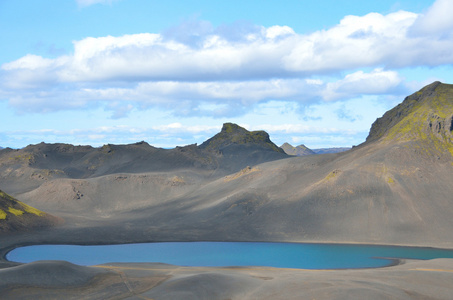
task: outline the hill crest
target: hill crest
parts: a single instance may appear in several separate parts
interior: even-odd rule
[[[268,133],[264,131],[249,131],[242,127],[236,124],[232,123],[224,123],[221,131],[213,137],[209,139],[200,145],[199,148],[204,149],[216,151],[221,151],[222,149],[234,144],[235,145],[239,145],[254,144],[258,146],[264,150],[269,150],[280,153],[285,153],[284,151],[271,141]]]
[[[413,94],[405,98],[403,102],[387,112],[373,123],[365,144],[379,140],[385,142],[398,142],[417,141],[426,144],[430,144],[438,150],[448,150],[453,156],[453,85],[443,83],[436,81]]]

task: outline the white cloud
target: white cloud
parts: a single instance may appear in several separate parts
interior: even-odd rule
[[[361,94],[387,94],[401,87],[403,81],[395,67],[432,66],[453,63],[453,38],[435,35],[420,36],[409,34],[416,27],[437,31],[452,27],[453,22],[443,12],[451,9],[451,1],[439,0],[422,16],[409,12],[401,11],[385,15],[372,13],[362,16],[346,16],[334,27],[305,35],[296,33],[288,26],[274,26],[266,28],[248,24],[237,24],[215,28],[207,22],[191,21],[164,33],[143,33],[120,36],[90,37],[74,42],[73,54],[50,59],[30,54],[19,59],[2,65],[0,69],[0,94],[8,99],[10,105],[21,111],[34,111],[45,112],[67,109],[85,108],[90,105],[100,105],[113,112],[113,118],[120,118],[137,108],[160,107],[179,115],[198,115],[215,117],[240,115],[257,103],[271,100],[294,101],[300,103],[312,103],[322,100],[338,100],[357,96]],[[89,5],[99,1],[78,1],[79,5]],[[375,69],[370,72],[364,70]]]
[[[18,69],[23,69],[34,70],[42,68],[47,68],[53,64],[53,60],[51,59],[47,59],[40,56],[29,54],[17,60],[10,63],[6,63],[2,65],[2,69],[6,70],[6,71]]]
[[[275,133],[298,134],[305,134],[309,133],[311,134],[324,133],[322,134],[331,133],[337,133],[341,132],[344,133],[348,132],[334,127],[321,127],[304,124],[296,124],[292,123],[290,124],[280,124],[276,125],[266,124],[257,125],[253,126],[251,130],[263,130],[267,131],[271,133]],[[349,133],[356,133],[355,131],[353,132],[352,131]]]
[[[451,31],[453,30],[453,18],[452,14],[453,10],[453,0],[437,0],[428,10],[425,14],[419,15],[412,28],[410,32],[416,35],[445,34],[451,35]]]
[[[265,29],[265,36],[270,39],[276,39],[274,38],[290,35],[295,35],[295,33],[293,29],[288,26],[281,26],[275,25]]]
[[[323,74],[327,72],[361,67],[383,65],[403,65],[436,64],[441,63],[436,57],[436,51],[453,46],[453,40],[431,41],[407,38],[407,31],[417,18],[416,14],[405,12],[399,12],[386,15],[372,13],[362,17],[348,16],[343,19],[340,24],[328,30],[319,31],[309,35],[299,35],[287,26],[273,26],[258,33],[252,29],[253,39],[247,32],[242,34],[248,38],[233,41],[208,29],[200,38],[202,43],[195,45],[175,40],[159,34],[146,33],[112,37],[87,38],[74,42],[74,54],[69,57],[63,57],[52,60],[34,56],[27,56],[2,66],[3,71],[25,72],[29,70],[36,70],[43,73],[54,72],[59,82],[123,81],[146,80],[160,81],[171,80],[201,81],[212,80],[234,80],[281,77]],[[430,50],[431,55],[420,62],[418,57]],[[453,55],[443,57],[443,61],[453,63]]]
[[[393,63],[387,59],[390,55],[397,57],[401,55],[400,50],[405,47],[407,28],[415,21],[416,15],[408,12],[402,11],[383,16],[377,13],[371,13],[362,17],[354,16],[347,16],[336,26],[328,30],[316,32],[308,36],[298,36],[293,49],[284,59],[287,68],[294,71],[317,72],[329,71]],[[412,60],[407,64],[418,64]]]
[[[418,16],[408,12],[397,12],[386,16],[374,13],[362,17],[348,16],[343,19],[340,24],[328,30],[319,31],[309,35],[299,35],[287,26],[272,26],[259,32],[252,28],[250,33],[244,32],[245,39],[231,40],[212,30],[205,31],[199,44],[184,43],[160,34],[146,33],[112,37],[87,38],[74,42],[74,54],[69,57],[63,57],[52,60],[26,57],[2,66],[2,70],[21,72],[32,70],[55,73],[57,82],[127,81],[142,80],[162,81],[171,80],[201,81],[212,80],[247,80],[260,78],[291,77],[321,74],[331,71],[384,64],[419,65],[418,56],[425,51],[419,48],[428,48],[432,53],[431,57],[435,57],[436,48],[430,48],[427,43],[416,40],[407,40],[406,31]],[[443,41],[444,46],[452,46],[452,41]],[[432,59],[426,63],[436,64],[438,60]],[[453,62],[453,54],[446,60]],[[408,45],[414,50],[406,52]]]
[[[342,79],[335,82],[328,83],[325,89],[322,93],[325,100],[333,100],[341,98],[350,97],[366,94],[385,94],[391,92],[400,85],[403,80],[396,71],[385,71],[381,69],[376,69],[369,73],[365,73],[362,71],[358,71],[347,75]]]
[[[173,81],[143,82],[127,87],[94,87],[79,89],[60,89],[37,92],[33,89],[22,91],[20,95],[10,98],[10,105],[21,111],[29,111],[48,112],[60,110],[87,108],[91,103],[100,103],[108,110],[113,111],[113,118],[125,117],[130,112],[136,108],[145,108],[158,107],[171,111],[176,115],[186,116],[191,115],[195,116],[228,117],[241,115],[256,104],[272,100],[285,101],[291,101],[302,104],[310,104],[323,99],[328,101],[345,99],[355,97],[360,94],[388,94],[401,85],[401,79],[396,72],[377,69],[369,73],[358,71],[347,75],[342,79],[330,82],[324,82],[320,80],[302,79],[280,79],[245,81],[209,81],[185,82]]]
[[[176,123],[172,123],[165,125],[153,126],[152,129],[158,131],[168,133],[189,133],[193,134],[204,133],[213,133],[217,131],[220,131],[221,127],[221,126],[198,125],[192,126],[184,125],[178,122]]]

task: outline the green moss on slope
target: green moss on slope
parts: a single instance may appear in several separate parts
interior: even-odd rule
[[[39,210],[19,201],[7,194],[0,190],[0,206],[2,213],[0,213],[0,215],[5,215],[3,219],[5,219],[8,214],[8,213],[13,215],[16,216],[21,216],[25,214],[23,213],[27,213],[32,214],[38,216],[43,216],[45,213]]]
[[[24,211],[18,209],[12,208],[14,207],[10,207],[9,206],[8,211],[16,216],[20,216],[24,214]]]
[[[444,152],[447,151],[453,156],[453,85],[443,84],[439,82],[435,82],[416,93],[408,97],[399,105],[385,114],[374,123],[370,132],[367,142],[381,139],[387,142],[395,142],[418,141],[423,144],[423,149],[430,151]]]

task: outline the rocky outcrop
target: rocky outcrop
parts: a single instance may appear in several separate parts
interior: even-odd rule
[[[402,140],[413,140],[425,138],[432,133],[440,137],[451,137],[451,132],[453,128],[452,120],[453,112],[453,85],[443,84],[437,81],[423,88],[419,91],[405,98],[403,102],[387,112],[373,123],[369,134],[365,142],[371,142],[383,138],[392,139],[397,141]]]
[[[279,153],[284,153],[283,149],[280,148],[271,141],[267,132],[263,131],[249,131],[235,124],[231,123],[224,123],[221,132],[217,134],[200,145],[199,148],[214,151],[221,151],[225,148],[232,145],[254,145],[264,150],[273,151]]]

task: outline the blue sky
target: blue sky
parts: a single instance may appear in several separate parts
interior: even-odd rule
[[[266,130],[277,145],[288,142],[294,145],[304,144],[311,148],[357,145],[364,141],[373,121],[413,92],[436,80],[453,84],[453,17],[453,0],[400,0],[365,1],[351,0],[230,1],[74,0],[57,1],[0,0],[0,125],[0,146],[17,148],[43,141],[100,146],[107,143],[122,144],[144,140],[157,147],[173,147],[202,142],[218,132],[224,122],[233,122],[252,130]]]

